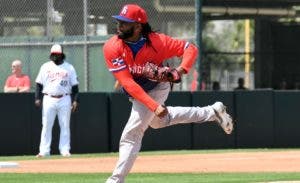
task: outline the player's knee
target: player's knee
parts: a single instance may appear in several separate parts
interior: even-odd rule
[[[155,117],[153,121],[151,122],[150,127],[154,129],[157,129],[162,128],[168,126],[168,120],[166,118],[160,119],[162,118]]]
[[[158,129],[163,127],[158,123],[153,123],[155,124],[150,124],[150,127],[154,129]]]
[[[133,129],[132,129],[123,133],[121,137],[120,142],[128,141],[132,141],[134,142],[142,139],[142,138],[144,134],[144,130],[136,128],[135,128]]]

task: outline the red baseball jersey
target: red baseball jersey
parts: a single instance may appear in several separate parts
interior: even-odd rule
[[[196,59],[198,51],[196,46],[185,41],[172,38],[164,34],[160,33],[152,33],[148,36],[151,42],[151,45],[145,44],[138,52],[134,58],[133,54],[131,50],[123,40],[118,38],[118,36],[114,36],[107,41],[103,47],[104,55],[108,69],[112,72],[115,77],[129,94],[134,98],[142,103],[146,106],[153,112],[160,104],[154,100],[134,81],[132,76],[130,73],[129,68],[135,65],[143,65],[148,62],[154,63],[160,65],[166,60],[175,56],[182,57],[182,61],[180,65],[187,73],[193,65]]]

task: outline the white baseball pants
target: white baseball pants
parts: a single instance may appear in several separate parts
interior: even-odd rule
[[[71,105],[71,98],[68,94],[60,98],[54,98],[50,96],[46,95],[45,94],[43,99],[42,120],[42,128],[40,145],[39,150],[39,154],[44,155],[50,155],[50,150],[52,138],[52,130],[54,123],[56,115],[58,116],[59,125],[60,127],[60,131],[59,150],[61,154],[68,153],[70,150],[70,127]]]
[[[141,143],[145,130],[150,126],[153,128],[160,128],[181,123],[190,123],[194,122],[201,123],[208,121],[215,121],[215,115],[214,111],[211,106],[201,107],[174,107],[168,106],[169,115],[168,115],[163,119],[156,117],[154,113],[149,110],[148,108],[138,101],[133,100],[132,110],[128,121],[124,129],[120,140],[119,153],[119,158],[115,168],[111,177],[109,177],[106,183],[124,183],[126,175],[128,174],[132,167],[136,159],[141,147]],[[149,95],[155,100],[162,104],[166,101],[170,90],[170,83],[160,83],[160,84],[153,89],[154,90],[149,91]]]

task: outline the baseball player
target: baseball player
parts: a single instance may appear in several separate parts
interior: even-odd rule
[[[125,180],[125,176],[130,172],[141,146],[141,142],[145,131],[149,126],[153,128],[161,128],[181,123],[190,123],[194,122],[201,123],[209,121],[216,121],[228,135],[233,131],[233,124],[230,115],[226,113],[226,109],[222,102],[217,102],[210,106],[202,107],[173,107],[164,105],[170,90],[170,82],[177,83],[181,81],[181,76],[189,71],[193,65],[196,59],[198,51],[194,45],[186,41],[174,39],[162,33],[154,32],[148,22],[146,11],[136,4],[127,4],[122,9],[119,15],[112,16],[117,20],[117,34],[108,40],[105,44],[103,49],[106,62],[108,69],[115,77],[122,87],[124,92],[129,96],[130,100],[133,104],[130,116],[121,136],[119,150],[119,159],[111,176],[107,179],[106,183],[123,183]],[[163,66],[163,61],[175,56],[182,57],[182,61],[176,69]]]
[[[39,152],[36,157],[38,158],[50,155],[50,149],[52,137],[52,130],[56,115],[58,116],[60,131],[59,150],[61,155],[65,157],[70,157],[70,118],[71,112],[77,110],[78,104],[78,84],[77,75],[75,70],[73,66],[69,63],[64,61],[65,57],[62,47],[58,44],[54,44],[51,49],[50,58],[51,61],[44,63],[41,67],[36,79],[36,83],[35,102],[36,106],[40,107],[42,102],[42,126],[41,139],[39,148]]]

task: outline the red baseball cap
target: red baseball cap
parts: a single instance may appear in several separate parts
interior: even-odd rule
[[[132,22],[143,23],[143,24],[148,22],[147,18],[147,14],[145,10],[139,6],[135,4],[128,4],[124,6],[123,7],[119,15],[117,15],[111,16],[114,18],[118,20],[128,22]]]

